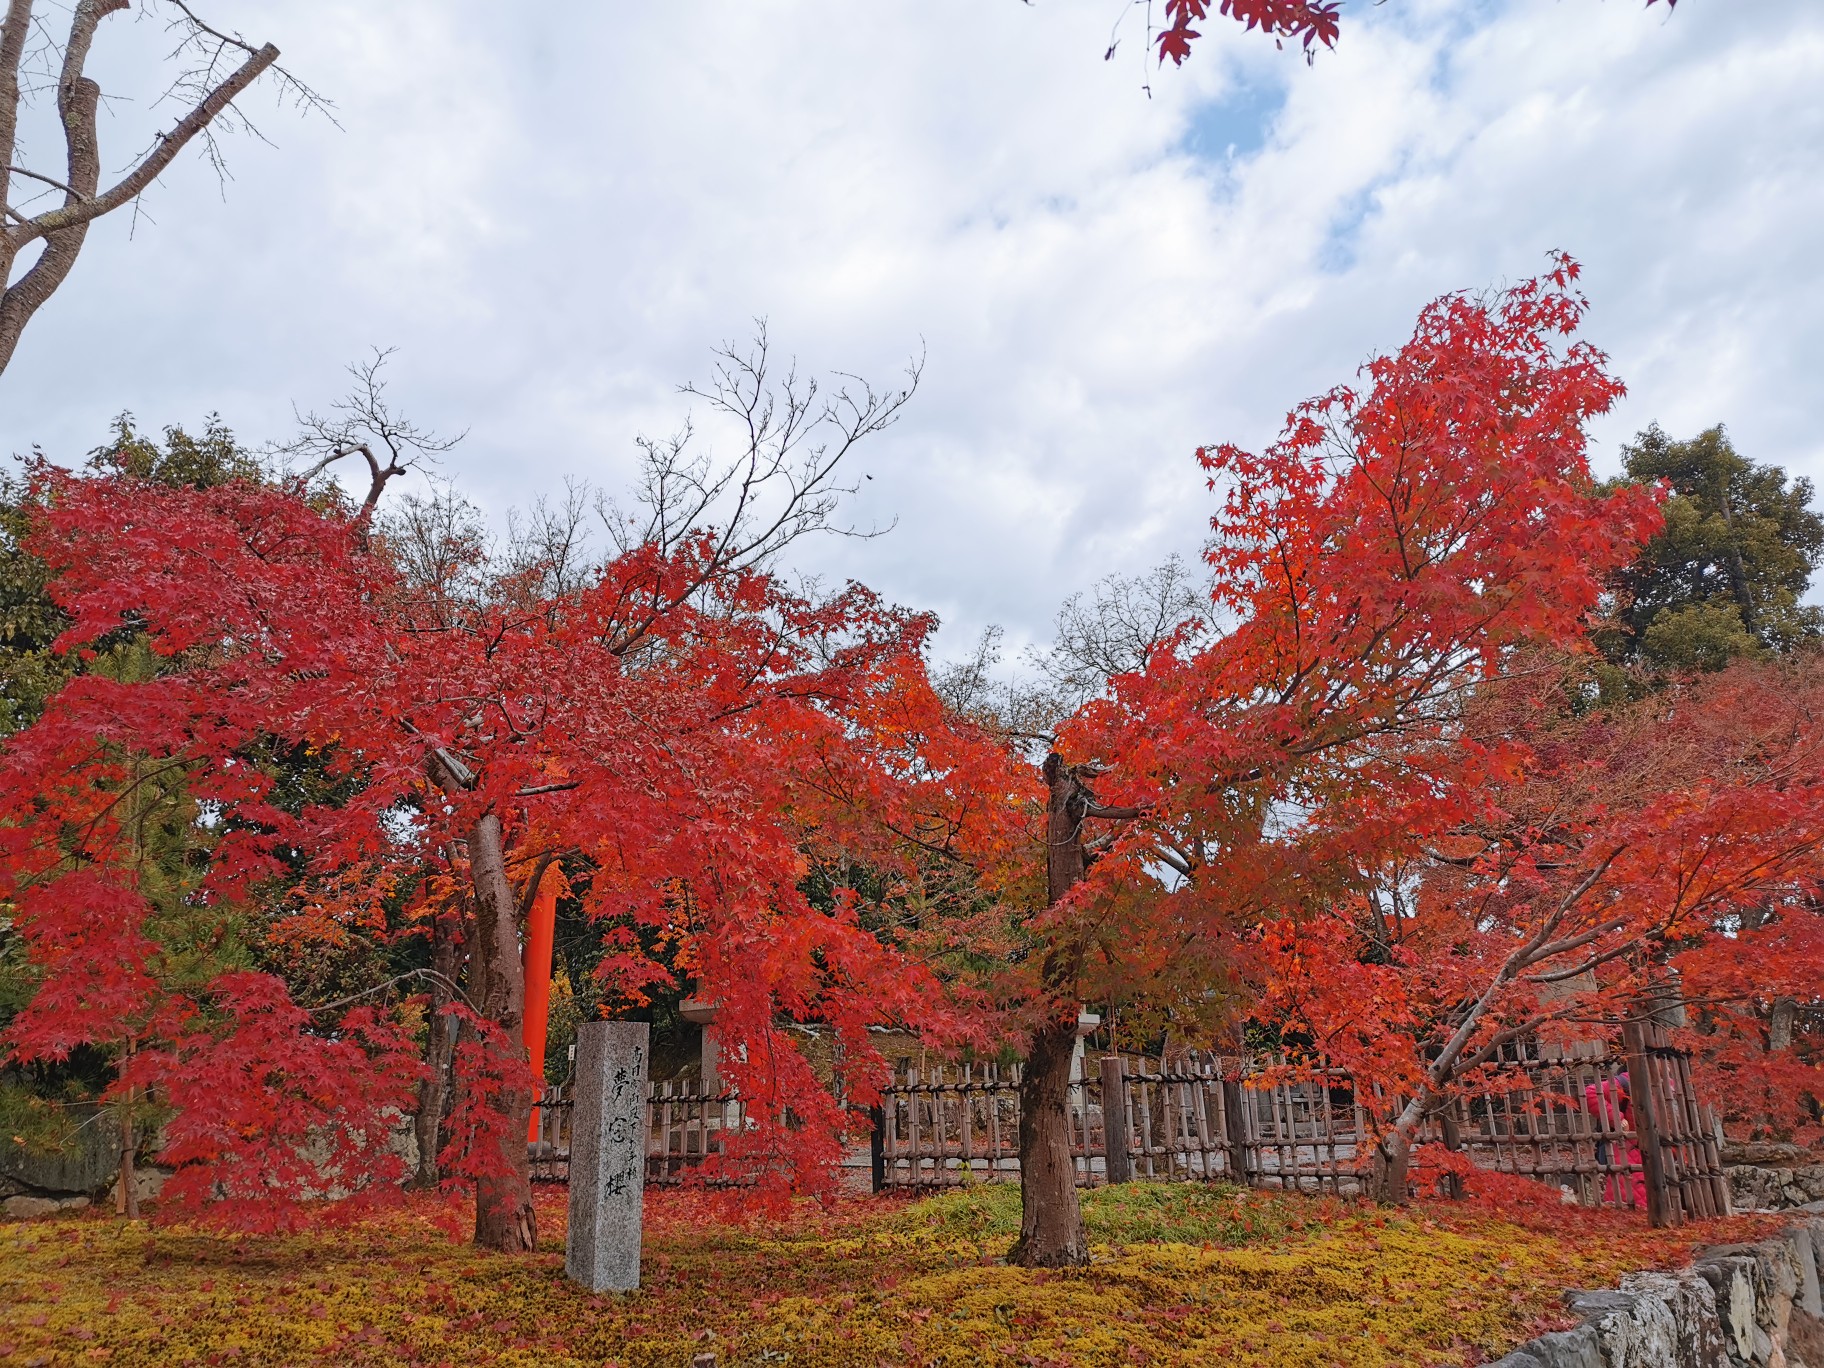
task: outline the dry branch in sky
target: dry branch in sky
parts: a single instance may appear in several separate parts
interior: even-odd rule
[[[209,25],[181,0],[167,0],[177,41],[168,56],[176,68],[164,96],[184,111],[167,131],[161,132],[117,181],[103,189],[97,115],[104,91],[86,71],[100,21],[130,7],[130,0],[77,0],[61,36],[34,13],[34,0],[9,0],[0,31],[0,231],[0,372],[9,364],[25,326],[70,274],[93,221],[136,201],[190,142],[199,142],[219,171],[221,164],[214,133],[232,125],[247,126],[232,103],[268,71],[274,73],[287,93],[306,106],[324,107],[320,97],[276,65],[280,51],[270,43],[258,46]],[[61,136],[61,169],[27,151],[21,135],[21,116],[35,93],[54,88]],[[35,243],[40,248],[16,279],[15,272]]]

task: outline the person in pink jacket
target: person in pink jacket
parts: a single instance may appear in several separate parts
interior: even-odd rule
[[[1585,1090],[1588,1109],[1608,1130],[1633,1129],[1629,1074],[1623,1071],[1613,1079],[1597,1084],[1587,1084]],[[1628,1205],[1645,1210],[1646,1192],[1643,1166],[1637,1140],[1630,1140],[1626,1154],[1631,1173],[1610,1173],[1605,1180],[1604,1201],[1614,1205]],[[1598,1141],[1597,1158],[1604,1163],[1609,1161],[1609,1147],[1607,1141]]]

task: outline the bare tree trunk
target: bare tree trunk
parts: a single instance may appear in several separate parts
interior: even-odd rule
[[[1088,1245],[1075,1183],[1068,1110],[1070,1077],[1075,1047],[1075,1021],[1052,1023],[1033,1034],[1020,1085],[1021,1111],[1018,1134],[1021,1163],[1022,1226],[1019,1238],[1009,1256],[1009,1262],[1027,1267],[1081,1267],[1089,1262]]]
[[[502,826],[498,815],[490,811],[477,821],[468,839],[476,930],[471,952],[473,995],[480,1014],[502,1030],[519,1063],[524,1063],[524,988],[519,943],[517,902],[505,870]],[[527,1140],[533,1097],[528,1076],[504,1091],[500,1175],[477,1180],[475,1244],[506,1252],[526,1252],[537,1248],[536,1219],[531,1197]]]
[[[434,916],[431,926],[432,1013],[429,1025],[426,1060],[428,1071],[420,1087],[419,1105],[414,1124],[419,1159],[415,1185],[433,1189],[439,1182],[438,1156],[442,1139],[442,1125],[451,1089],[451,1075],[460,1022],[442,1010],[454,999],[454,986],[460,967],[462,943],[459,908],[445,907]]]
[[[1046,958],[1044,986],[1056,1015],[1032,1035],[1020,1087],[1021,1115],[1018,1133],[1021,1168],[1022,1223],[1020,1236],[1009,1255],[1010,1262],[1027,1267],[1074,1267],[1088,1264],[1088,1250],[1070,1150],[1069,1085],[1075,1046],[1075,1013],[1063,1015],[1075,975],[1070,947],[1059,946]],[[1057,754],[1047,757],[1043,771],[1048,784],[1047,863],[1048,903],[1056,903],[1087,876],[1088,858],[1082,842],[1082,826],[1092,802],[1077,777]]]

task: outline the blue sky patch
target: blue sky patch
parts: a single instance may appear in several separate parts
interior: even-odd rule
[[[1182,145],[1193,156],[1220,165],[1252,155],[1263,147],[1286,100],[1286,87],[1279,83],[1241,83],[1231,88],[1223,98],[1204,104],[1194,113]]]

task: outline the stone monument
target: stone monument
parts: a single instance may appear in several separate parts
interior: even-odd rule
[[[569,1167],[569,1208],[565,1271],[571,1279],[596,1292],[633,1290],[639,1287],[643,1189],[647,1133],[645,1112],[650,1031],[647,1023],[591,1021],[578,1027]]]

